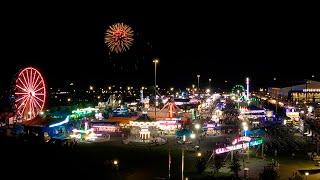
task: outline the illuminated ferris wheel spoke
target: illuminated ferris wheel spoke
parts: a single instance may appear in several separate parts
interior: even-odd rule
[[[14,101],[17,102],[18,102],[22,100],[23,100],[29,96],[27,95],[26,95]],[[24,101],[22,101],[22,102],[23,102]]]
[[[32,85],[31,76],[32,70],[30,73],[28,69],[27,68],[28,78],[28,82],[30,90],[31,88],[31,83]]]
[[[41,109],[42,107],[41,106],[37,101],[36,99],[35,101],[34,101],[37,106]]]
[[[30,99],[28,98],[27,97],[27,101],[21,105],[24,105],[22,110],[21,113],[22,114],[24,114],[24,112],[27,106],[28,102],[26,102]]]
[[[36,110],[34,106],[34,103],[31,99],[31,108],[32,106],[31,111],[33,115],[37,114],[35,112]]]
[[[37,111],[38,113],[39,109],[33,101],[33,105],[34,108],[33,111],[34,109],[34,113],[35,115]]]
[[[37,101],[34,101],[35,106],[37,110],[38,111],[42,111],[42,108]]]
[[[18,79],[21,83],[25,89],[27,89],[27,85],[19,78]]]
[[[14,94],[19,95],[28,95],[30,93],[24,92],[17,92]]]
[[[35,72],[32,79],[33,79],[32,84],[31,85],[33,89],[34,87],[34,81],[36,77],[36,72]],[[37,77],[39,77],[38,75]]]
[[[23,103],[27,100],[25,99],[29,99],[27,97],[29,96],[24,96],[26,97],[20,98],[20,99],[15,101],[15,103],[17,103],[21,100],[24,100],[20,102],[22,103],[17,104],[15,105],[19,107],[16,109],[20,109],[22,104],[25,104]]]
[[[35,87],[35,86],[39,79],[39,77],[38,75],[35,81],[34,81],[32,86],[33,86],[34,89]]]
[[[27,86],[28,84],[27,79],[26,81],[25,75],[26,74],[22,73],[23,78],[26,85]],[[27,89],[29,88],[25,88]]]
[[[32,78],[32,69],[30,69],[30,78],[29,76],[30,87],[32,90],[32,81],[33,83]]]
[[[26,77],[28,86],[28,90],[30,87],[30,81],[29,76],[28,69],[26,69]]]
[[[30,116],[31,118],[32,116],[32,108],[33,110],[31,98],[30,96],[29,102],[29,106],[28,113]]]
[[[32,106],[31,110],[32,108],[32,112],[35,116],[36,112],[36,108],[34,104],[34,100],[32,98],[31,103],[31,108]]]
[[[41,86],[42,82],[41,80],[34,88],[35,89],[37,89],[39,86],[40,84]]]
[[[39,88],[33,92],[35,92],[35,93],[45,88],[43,87]]]
[[[34,96],[36,99],[42,102],[43,102],[45,101],[41,99],[36,96]]]
[[[42,107],[40,105],[36,100],[35,102],[37,108],[38,106],[39,111],[41,111]]]
[[[44,96],[46,94],[42,93],[35,93],[35,95]]]
[[[16,86],[25,92],[27,92],[27,90],[18,85],[16,85]]]
[[[32,85],[33,81],[32,76],[32,72],[33,72],[31,68],[30,70],[30,88],[32,89],[33,88]]]

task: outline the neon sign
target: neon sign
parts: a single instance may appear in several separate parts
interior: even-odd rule
[[[240,144],[224,147],[226,148],[219,148],[215,150],[216,154],[221,154],[227,152],[229,152],[235,150],[244,149],[248,147],[249,145],[249,143],[242,143],[244,144]]]
[[[263,140],[261,139],[257,139],[259,140],[255,140],[251,142],[249,142],[250,147],[251,146],[254,146],[259,145],[263,143]]]
[[[248,142],[240,144],[232,145],[233,146],[228,146],[224,148],[219,148],[215,150],[216,155],[217,154],[220,154],[228,152],[235,150],[244,149],[249,147],[250,146],[254,146],[259,145],[263,143],[263,140],[262,139],[258,139],[256,140],[255,140]],[[234,141],[238,139],[236,139],[232,142],[236,142]]]
[[[241,136],[243,137],[239,137],[235,139],[232,141],[232,145],[234,145],[238,143],[239,142],[247,141],[247,142],[251,141],[251,138],[246,136]]]

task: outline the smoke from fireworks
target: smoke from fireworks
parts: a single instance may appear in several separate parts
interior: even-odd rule
[[[134,39],[133,38],[134,33],[131,27],[123,23],[117,23],[112,25],[106,30],[105,37],[105,42],[111,51],[116,53],[120,53],[126,51],[130,48],[133,43]]]

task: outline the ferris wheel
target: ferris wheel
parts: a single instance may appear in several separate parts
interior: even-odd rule
[[[241,94],[245,92],[245,90],[244,86],[240,85],[235,85],[232,89],[232,93],[235,94],[241,95]]]
[[[18,75],[15,80],[14,93],[15,100],[14,103],[14,108],[16,112],[17,117],[26,120],[32,119],[38,115],[43,109],[45,104],[46,94],[46,85],[44,80],[40,72],[36,69],[32,67],[28,67],[19,71]]]

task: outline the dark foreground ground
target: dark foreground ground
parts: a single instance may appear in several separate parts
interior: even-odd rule
[[[1,172],[8,177],[15,179],[19,177],[40,179],[49,178],[57,178],[61,179],[70,178],[93,179],[93,178],[116,179],[163,179],[168,177],[168,146],[164,145],[155,147],[134,145],[123,145],[119,141],[83,144],[79,144],[75,147],[70,147],[25,141],[14,139],[0,138],[1,156]],[[180,175],[181,171],[181,152],[177,150],[172,150],[172,156],[171,175],[172,179],[181,179]],[[112,164],[113,160],[118,160],[119,164],[117,167]]]

